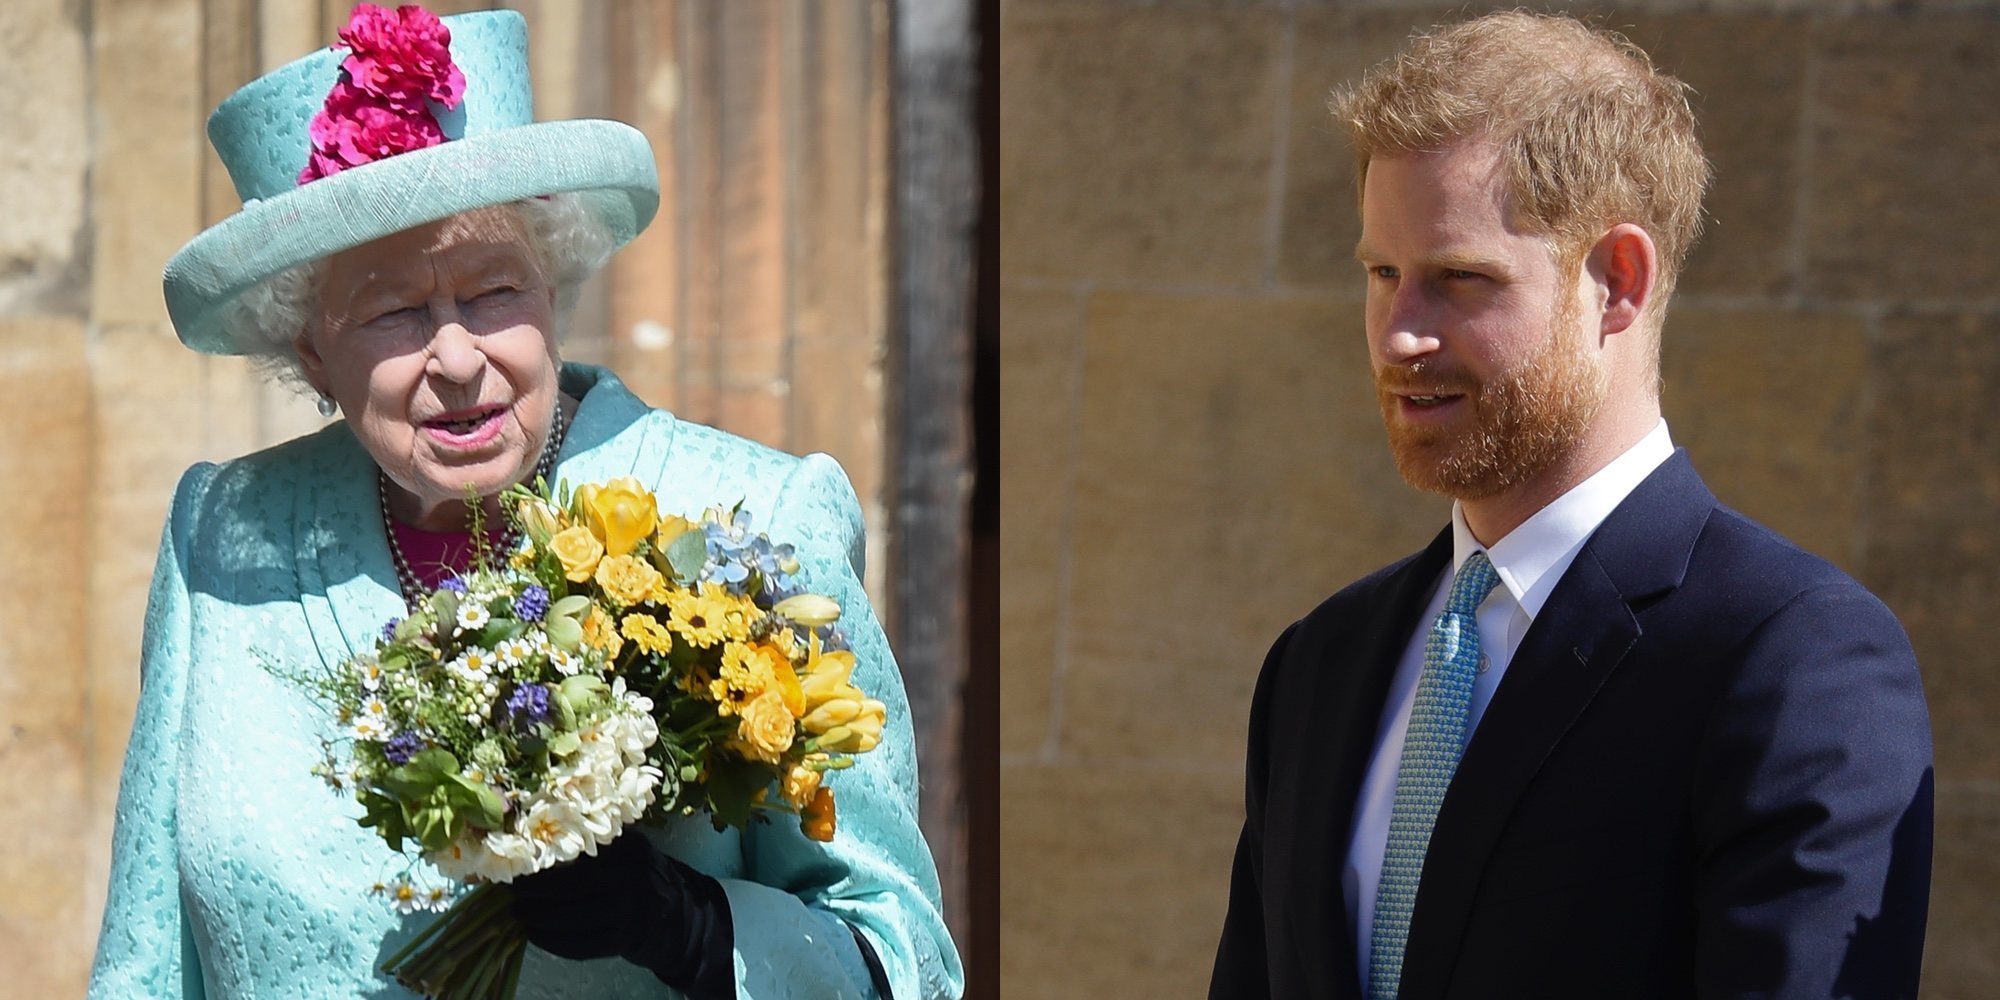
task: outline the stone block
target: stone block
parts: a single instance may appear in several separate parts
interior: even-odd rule
[[[1050,710],[1061,624],[1068,601],[1062,586],[1068,519],[1075,493],[1074,453],[1077,441],[1076,392],[1083,337],[1084,296],[1074,292],[1022,290],[1003,286],[1001,351],[1000,600],[1001,667],[1000,748],[1003,754],[1040,752],[1049,738]]]
[[[1790,288],[1798,116],[1801,112],[1805,27],[1803,18],[1705,15],[1637,16],[1622,12],[1595,15],[1597,23],[1626,33],[1663,67],[1697,89],[1702,136],[1719,177],[1707,202],[1711,225],[1684,272],[1682,289],[1727,294],[1778,294]],[[1352,149],[1327,106],[1336,89],[1354,83],[1372,65],[1399,52],[1413,31],[1464,19],[1459,11],[1422,5],[1398,10],[1303,9],[1298,13],[1289,113],[1288,151],[1278,277],[1285,284],[1360,290],[1360,273],[1351,256],[1359,231]]]
[[[1862,510],[1857,488],[1864,478],[1865,416],[1856,401],[1863,398],[1869,358],[1864,325],[1858,318],[1842,313],[1769,310],[1720,311],[1681,307],[1670,311],[1663,345],[1664,409],[1676,444],[1687,449],[1698,471],[1722,501],[1852,573],[1860,569]]]
[[[1276,275],[1281,284],[1330,288],[1359,294],[1363,288],[1361,271],[1352,254],[1360,234],[1353,150],[1328,106],[1337,89],[1357,81],[1368,68],[1398,52],[1416,29],[1454,19],[1449,9],[1365,10],[1309,8],[1297,12],[1288,105],[1287,155]]]
[[[1176,997],[1202,995],[1210,973],[1227,902],[1229,873],[1242,818],[1242,774],[1232,767],[1113,770],[1092,766],[1060,768],[1019,765],[1002,769],[1000,860],[1005,875],[1000,892],[1001,975],[1007,997],[1022,1000],[1088,997]]]
[[[2000,281],[2000,199],[1990,195],[1992,178],[2000,175],[2000,103],[1960,96],[2000,94],[2000,21],[1985,15],[1932,14],[1921,17],[1864,16],[1823,21],[1812,35],[1817,84],[1811,109],[1811,168],[1808,175],[1807,295],[1846,298],[1989,300]]]
[[[91,171],[92,259],[91,316],[100,323],[148,323],[166,319],[160,274],[168,259],[202,227],[202,163],[205,156],[203,90],[200,0],[158,0],[136,3],[95,0],[91,13],[94,158]]]
[[[75,4],[49,0],[0,5],[0,62],[17,81],[32,81],[33,99],[12,101],[0,115],[0,131],[8,140],[0,146],[0,206],[9,206],[0,216],[0,314],[39,313],[83,314],[88,271],[85,198],[91,152],[90,115],[87,102],[88,66],[83,29],[84,17]]]
[[[1145,758],[1178,765],[1239,759],[1250,694],[1262,657],[1281,629],[1342,586],[1425,545],[1447,523],[1448,505],[1403,486],[1385,444],[1356,301],[1101,294],[1088,310],[1067,604],[1073,625],[1064,639],[1062,750],[1087,760]]]
[[[91,842],[108,844],[118,777],[138,691],[138,661],[146,603],[163,524],[179,477],[189,465],[208,456],[200,429],[209,415],[203,390],[206,359],[184,348],[164,324],[103,327],[90,344],[89,357],[96,443],[92,468],[96,513],[85,535],[91,554],[90,597],[93,619],[88,674],[91,680],[93,731],[92,815],[102,835]]]
[[[6,531],[0,533],[0,769],[15,779],[0,783],[0,810],[33,820],[22,824],[6,852],[0,852],[0,967],[7,968],[9,987],[31,996],[80,996],[95,940],[94,913],[85,905],[86,865],[95,832],[89,820],[92,741],[91,697],[87,659],[101,621],[89,598],[96,562],[89,544],[93,519],[103,520],[103,482],[92,476],[92,400],[81,320],[5,318],[0,320],[0,395],[9,433],[0,436],[0,482],[11,484]]]
[[[1272,9],[1208,10],[1183,7],[1040,7],[1017,5],[1001,13],[1000,248],[1007,276],[1169,285],[1240,285],[1261,281],[1269,255],[1266,237],[1280,82],[1277,56],[1281,18]]]
[[[1989,403],[2000,394],[2000,321],[1992,317],[1924,314],[1885,320],[1873,355],[1865,502],[1868,532],[1860,577],[1890,605],[1911,635],[1926,684],[1940,776],[2000,782],[2000,737],[1990,723],[1995,706],[2000,706],[2000,671],[1996,671],[1990,632],[1995,609],[2000,607],[2000,434]]]
[[[1621,31],[1649,53],[1656,64],[1692,87],[1700,135],[1716,176],[1705,201],[1704,234],[1688,258],[1678,287],[1691,294],[1781,295],[1796,287],[1794,240],[1801,166],[1798,161],[1799,118],[1803,114],[1808,21],[1801,15],[1709,14],[1647,16],[1624,12],[1605,16],[1604,25]]]
[[[1993,945],[2000,940],[2000,908],[1993,905],[1993,887],[2000,884],[2000,794],[1988,787],[1958,788],[1944,782],[1938,793],[1932,876],[1932,889],[1923,969],[1922,996],[1929,998],[1974,998],[2000,995],[2000,951]]]

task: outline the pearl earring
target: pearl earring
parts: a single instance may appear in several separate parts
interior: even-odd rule
[[[330,397],[321,395],[316,402],[318,414],[324,418],[332,418],[337,411],[337,405]]]

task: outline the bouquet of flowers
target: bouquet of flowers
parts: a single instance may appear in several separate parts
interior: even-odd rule
[[[509,912],[508,881],[595,852],[633,824],[706,811],[717,827],[743,826],[772,812],[795,815],[809,838],[831,840],[835,824],[834,798],[822,778],[878,744],[885,707],[850,683],[854,660],[837,627],[838,605],[804,589],[792,548],[753,532],[743,509],[711,509],[695,520],[658,513],[655,496],[628,477],[578,488],[513,487],[502,498],[524,541],[503,567],[482,562],[418,601],[409,616],[386,623],[379,642],[325,674],[296,676],[330,705],[344,732],[317,770],[337,789],[350,790],[364,810],[360,821],[410,861],[403,877],[373,887],[401,912],[446,912],[383,966],[405,985],[435,997],[512,997],[527,942]],[[469,891],[460,892],[413,876],[420,862]]]

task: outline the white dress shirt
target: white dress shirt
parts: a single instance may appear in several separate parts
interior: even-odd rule
[[[1524,635],[1588,537],[1630,493],[1674,452],[1664,419],[1638,443],[1484,550],[1501,581],[1476,611],[1482,664],[1470,699],[1467,740],[1478,725]],[[1467,558],[1483,549],[1467,527],[1461,507],[1454,501],[1452,513],[1453,558],[1438,581],[1397,666],[1375,738],[1369,766],[1356,805],[1353,835],[1342,875],[1344,901],[1356,933],[1358,965],[1364,991],[1368,980],[1373,916],[1389,830],[1398,768],[1423,663],[1428,629],[1445,605],[1450,583]]]

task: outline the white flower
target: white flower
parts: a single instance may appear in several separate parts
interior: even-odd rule
[[[382,895],[396,912],[402,915],[406,915],[429,910],[431,906],[430,894],[407,879],[398,879],[388,883],[377,883],[370,889],[371,893]]]
[[[517,638],[504,640],[497,645],[495,653],[501,663],[509,667],[518,666],[525,662],[532,652],[532,648],[524,641]]]
[[[484,605],[468,599],[460,605],[457,615],[457,630],[462,632],[480,629],[490,622],[491,616]]]
[[[537,867],[544,868],[578,857],[589,846],[594,848],[595,844],[586,840],[586,829],[592,818],[565,801],[543,799],[532,803],[521,822],[522,835],[538,845]]]
[[[350,735],[357,740],[371,742],[380,742],[389,738],[387,719],[380,715],[364,713],[355,717],[350,726]]]
[[[354,666],[354,672],[365,691],[376,692],[382,684],[384,673],[379,663],[371,656],[357,657]]]
[[[479,647],[470,647],[458,658],[448,665],[447,670],[467,687],[477,687],[485,684],[498,663],[494,654]]]
[[[552,647],[547,653],[549,663],[560,673],[566,677],[575,675],[582,665],[580,660],[569,652],[558,647]]]

